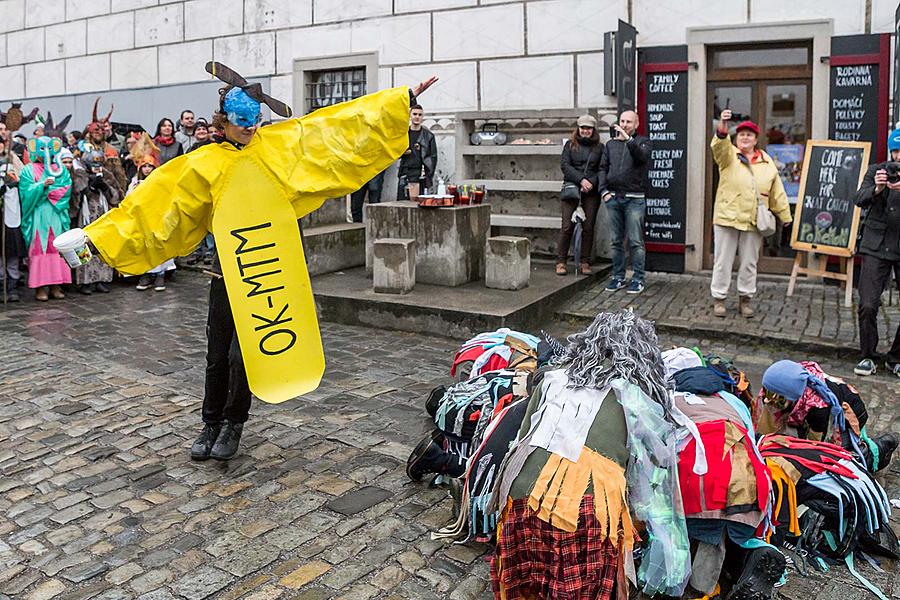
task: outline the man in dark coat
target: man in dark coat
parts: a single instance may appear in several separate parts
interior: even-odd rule
[[[876,373],[878,334],[877,318],[883,292],[892,273],[896,280],[900,275],[900,179],[897,172],[891,167],[900,167],[895,161],[900,160],[900,128],[891,133],[888,139],[888,146],[891,161],[870,166],[856,195],[856,204],[867,211],[863,227],[862,238],[858,252],[863,258],[858,285],[859,300],[858,312],[860,347],[862,358],[853,371],[858,375],[866,376]],[[887,370],[900,377],[900,326],[898,326],[891,348],[884,357]]]

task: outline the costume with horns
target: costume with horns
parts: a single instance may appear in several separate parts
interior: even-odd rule
[[[45,137],[28,139],[27,145],[31,162],[23,168],[20,175],[19,190],[22,212],[22,231],[29,248],[29,287],[34,288],[71,282],[71,270],[52,244],[53,239],[70,228],[69,206],[72,182],[68,170],[60,163],[58,155],[62,148],[61,139]],[[44,181],[49,178],[54,179],[52,184],[45,186]]]
[[[293,350],[317,349],[317,360],[307,365],[294,363],[280,372],[269,371],[268,379],[289,378],[291,371],[307,370],[312,390],[317,386],[325,366],[296,220],[314,210],[327,199],[347,195],[390,165],[408,146],[408,115],[413,92],[404,86],[380,92],[260,128],[245,146],[228,141],[208,145],[173,159],[156,170],[117,207],[87,227],[85,231],[105,261],[124,273],[140,274],[173,257],[190,254],[214,227],[214,218],[255,219],[254,206],[265,204],[288,210],[288,218],[261,225],[272,231],[284,225],[278,247],[296,249],[296,255],[284,254],[278,257],[285,273],[289,270],[297,278],[284,284],[286,295],[299,285],[292,299],[293,323],[303,323],[304,344],[292,345]],[[226,241],[216,235],[231,308],[224,311],[228,316],[213,320],[212,291],[209,327],[211,345],[220,328],[237,327],[251,388],[261,400],[280,401],[304,392],[268,395],[254,387],[255,367],[246,355],[262,345],[259,331],[241,329],[251,319],[245,308],[265,295],[247,296],[236,286],[245,284],[233,263],[235,249],[223,249],[222,241],[235,242],[238,238],[225,232]],[[207,63],[207,71],[232,86],[219,105],[232,124],[248,128],[258,123],[262,102],[282,117],[292,115],[289,106],[264,94],[258,84],[252,84],[220,63]],[[226,395],[210,377],[208,369],[204,419],[209,425],[206,408],[210,396]],[[283,342],[296,332],[278,329]],[[228,363],[234,359],[226,357],[224,388],[228,388]],[[243,245],[238,250],[246,252],[257,248]],[[246,406],[249,411],[249,390],[245,390]],[[312,308],[312,315],[299,306]],[[252,336],[249,345],[244,335]]]
[[[122,145],[114,133],[111,138],[107,139],[105,133],[106,128],[109,124],[114,108],[113,104],[105,117],[98,117],[97,110],[100,96],[95,101],[92,111],[92,120],[85,128],[85,137],[87,141],[102,152],[106,159],[104,166],[114,175],[122,190],[127,189],[128,181],[120,157],[120,152]],[[103,140],[99,142],[95,141],[91,135],[98,132],[103,133]],[[109,139],[115,140],[116,144],[110,143]]]
[[[65,129],[69,122],[72,116],[71,114],[66,116],[63,120],[58,123],[54,123],[54,120],[50,111],[48,111],[46,118],[38,114],[36,117],[37,124],[43,127],[45,136],[53,138],[60,138],[65,142]]]

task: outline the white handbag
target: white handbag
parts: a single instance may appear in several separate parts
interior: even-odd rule
[[[765,238],[775,234],[777,227],[775,215],[769,209],[767,203],[764,203],[762,198],[758,191],[755,178],[751,168],[749,166],[753,188],[758,202],[757,211],[756,227],[761,236]]]

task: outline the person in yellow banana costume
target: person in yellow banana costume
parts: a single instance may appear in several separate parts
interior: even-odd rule
[[[349,194],[394,162],[408,147],[408,113],[417,96],[438,80],[434,76],[416,86],[389,89],[260,128],[262,102],[283,117],[291,117],[290,109],[221,63],[207,63],[206,70],[229,85],[219,90],[219,104],[213,120],[225,131],[223,139],[175,159],[157,169],[115,208],[84,229],[89,241],[106,263],[127,274],[140,274],[173,257],[189,254],[210,231],[215,235],[218,254],[216,264],[224,277],[212,278],[207,326],[207,366],[203,413],[204,429],[191,448],[191,458],[227,460],[236,455],[243,427],[249,415],[251,391],[264,401],[279,402],[317,388],[324,370],[324,358],[297,220],[321,206],[324,200]]]

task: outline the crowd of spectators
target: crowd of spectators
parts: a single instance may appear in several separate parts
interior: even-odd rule
[[[70,277],[48,285],[30,285],[30,264],[35,262],[29,255],[32,242],[22,227],[23,221],[28,222],[30,206],[20,197],[19,183],[22,170],[35,159],[29,153],[28,140],[44,137],[60,139],[61,148],[53,161],[67,170],[71,180],[67,213],[51,233],[57,237],[71,227],[83,227],[117,205],[155,169],[169,161],[221,138],[222,131],[206,119],[184,109],[176,122],[166,117],[160,119],[154,131],[118,130],[108,117],[99,119],[95,113],[91,121],[82,129],[59,131],[39,119],[31,134],[27,136],[21,131],[23,123],[17,123],[16,130],[10,130],[5,122],[0,122],[0,200],[3,206],[3,259],[0,271],[0,300],[15,302],[20,300],[20,288],[28,284],[36,290],[35,297],[40,301],[65,298],[64,286],[83,294],[108,293],[114,272],[97,260],[73,270]],[[175,268],[175,261],[167,261],[140,278],[136,289],[163,291]],[[211,235],[186,259],[189,264],[212,264],[215,246]]]

